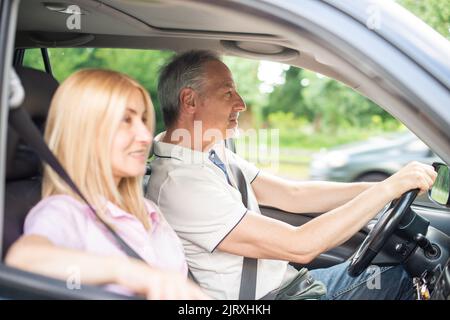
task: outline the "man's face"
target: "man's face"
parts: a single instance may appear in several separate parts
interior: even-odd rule
[[[195,121],[201,121],[203,130],[214,129],[218,131],[222,134],[222,139],[228,138],[238,126],[238,120],[239,112],[245,111],[246,105],[238,93],[230,71],[221,61],[211,61],[205,64],[205,77],[203,87],[199,92],[199,104],[195,113]]]

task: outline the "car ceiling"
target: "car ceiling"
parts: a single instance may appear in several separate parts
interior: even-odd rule
[[[159,30],[195,30],[200,31],[205,30],[221,32],[235,33],[245,29],[247,34],[264,34],[258,25],[245,22],[246,15],[237,13],[231,15],[222,11],[208,10],[210,7],[198,3],[187,1],[154,1],[106,0],[102,1],[82,0],[72,1],[79,6],[85,14],[82,28],[84,32],[104,34],[141,35],[157,34]],[[25,30],[35,30],[38,22],[42,31],[67,31],[65,23],[66,15],[48,10],[44,5],[50,2],[38,0],[21,1],[27,9],[22,11],[19,20],[19,28]],[[58,3],[56,0],[50,3]]]
[[[197,2],[173,0],[168,1],[110,0],[101,1],[85,0],[72,0],[69,4],[77,4],[84,13],[81,17],[81,30],[77,32],[69,31],[66,25],[68,15],[46,9],[47,1],[37,0],[21,1],[17,28],[16,47],[97,47],[155,49],[181,51],[192,49],[207,49],[216,51],[222,54],[258,59],[283,62],[308,69],[329,76],[354,88],[359,86],[328,63],[323,63],[312,54],[315,49],[309,48],[310,40],[305,37],[301,52],[291,48],[296,47],[284,36],[285,32],[275,24],[245,12],[238,12],[209,5],[206,0]],[[238,47],[247,47],[246,52]]]

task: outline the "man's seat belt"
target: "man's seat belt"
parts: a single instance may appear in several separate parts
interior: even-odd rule
[[[257,258],[243,257],[243,263],[239,295],[239,300],[255,300],[256,296],[257,269],[258,262]],[[245,177],[241,169],[236,165],[230,163],[230,168],[235,179],[239,190],[241,194],[243,203],[246,208],[250,209],[251,204],[249,201],[247,186]]]

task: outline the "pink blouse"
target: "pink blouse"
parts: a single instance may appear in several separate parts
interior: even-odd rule
[[[55,195],[43,199],[29,212],[25,220],[24,233],[44,236],[56,245],[102,255],[118,255],[126,256],[104,225],[99,222],[88,206],[67,195]],[[112,203],[108,201],[106,217],[118,235],[144,259],[151,266],[165,270],[175,271],[187,276],[187,267],[183,247],[179,238],[160,213],[154,203],[146,199],[145,203],[152,226],[150,231],[146,230],[141,222],[133,215],[124,211]]]

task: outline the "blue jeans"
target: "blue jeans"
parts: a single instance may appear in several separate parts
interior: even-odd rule
[[[310,274],[316,279],[324,283],[327,289],[327,293],[321,300],[409,300],[414,298],[414,291],[411,277],[405,271],[402,266],[388,267],[369,266],[362,274],[357,277],[352,277],[347,274],[348,261],[328,268],[320,269],[310,270]]]

